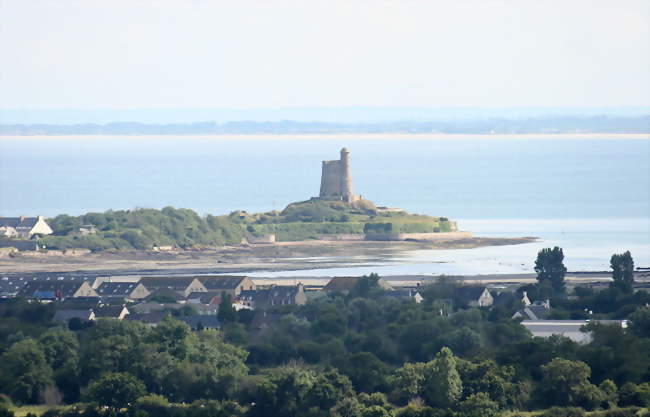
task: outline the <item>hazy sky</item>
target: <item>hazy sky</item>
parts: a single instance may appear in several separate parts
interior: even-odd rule
[[[335,106],[650,106],[650,0],[544,0],[478,1],[374,0],[232,0],[228,1],[208,0],[0,0],[0,109],[73,108],[229,108]]]

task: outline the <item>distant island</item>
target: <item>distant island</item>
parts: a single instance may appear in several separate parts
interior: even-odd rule
[[[79,124],[0,124],[0,136],[14,135],[19,136],[44,135],[190,135],[265,134],[466,134],[546,134],[591,133],[642,134],[650,133],[650,115],[634,116],[604,115],[600,116],[551,116],[528,118],[502,118],[449,120],[445,121],[398,121],[376,122],[331,122],[315,121],[311,122],[287,120],[281,121],[233,121],[220,123],[212,121],[162,124],[158,123],[118,122],[102,124],[89,123]]]
[[[51,249],[85,248],[94,251],[111,250],[148,250],[164,248],[204,248],[245,243],[266,243],[313,240],[377,241],[400,240],[435,240],[444,234],[449,239],[469,238],[472,234],[457,231],[457,224],[445,217],[435,217],[408,213],[398,208],[378,207],[372,202],[353,192],[348,149],[342,148],[339,160],[323,161],[319,196],[302,202],[291,203],[284,210],[253,214],[238,210],[227,215],[202,217],[192,210],[168,207],[161,209],[110,210],[103,213],[90,213],[80,216],[60,215],[48,221],[53,233],[40,237],[39,246]]]

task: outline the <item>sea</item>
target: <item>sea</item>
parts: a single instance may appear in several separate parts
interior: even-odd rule
[[[341,147],[349,148],[354,191],[381,206],[405,208],[408,212],[447,217],[458,222],[459,228],[484,237],[536,236],[540,240],[528,244],[456,250],[423,250],[387,257],[383,263],[360,261],[344,268],[290,272],[296,275],[337,275],[375,272],[388,275],[415,274],[486,274],[531,272],[537,252],[544,247],[562,246],[566,264],[570,270],[608,270],[611,254],[630,250],[638,267],[650,267],[650,138],[605,135],[518,137],[503,136],[361,137],[338,135],[317,138],[296,136],[226,137],[169,136],[155,137],[120,136],[116,137],[0,137],[0,216],[77,214],[115,209],[178,207],[190,208],[201,214],[225,214],[237,210],[256,212],[283,209],[287,204],[319,195],[321,160],[338,159]]]

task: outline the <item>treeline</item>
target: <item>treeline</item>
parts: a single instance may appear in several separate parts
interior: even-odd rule
[[[48,219],[48,223],[54,231],[54,235],[43,237],[38,243],[50,249],[86,248],[96,251],[111,249],[123,250],[136,249],[147,250],[157,246],[173,246],[184,249],[239,244],[246,233],[245,227],[226,216],[215,216],[209,215],[202,217],[190,209],[178,209],[171,207],[166,207],[161,210],[149,209],[122,210],[116,211],[110,210],[103,213],[89,213],[79,216],[60,215],[52,219]],[[82,225],[93,225],[96,233],[84,235],[79,230]]]
[[[256,324],[249,312],[220,307],[222,331],[206,330],[193,332],[184,324],[170,317],[153,329],[137,322],[100,320],[86,326],[72,325],[70,329],[51,324],[52,306],[16,300],[0,304],[0,389],[6,403],[67,403],[75,405],[49,411],[47,417],[102,416],[146,417],[218,416],[337,417],[493,417],[505,412],[553,407],[544,416],[583,416],[585,410],[601,410],[603,416],[633,416],[638,409],[629,407],[650,407],[650,312],[647,293],[632,294],[628,327],[591,323],[591,342],[581,345],[563,337],[533,338],[522,325],[508,317],[521,306],[515,302],[501,315],[488,308],[469,308],[451,312],[437,294],[438,287],[423,288],[423,303],[393,298],[377,285],[377,275],[363,278],[349,294],[331,294],[313,298],[305,306],[279,306],[262,314],[264,325]],[[611,309],[622,311],[622,304]]]

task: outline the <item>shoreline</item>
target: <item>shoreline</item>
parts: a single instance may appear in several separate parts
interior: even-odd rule
[[[269,140],[273,139],[286,140],[324,140],[341,139],[352,140],[375,139],[380,140],[403,139],[440,140],[456,139],[505,140],[546,140],[550,139],[559,140],[575,139],[594,140],[628,139],[641,140],[650,140],[650,133],[546,133],[506,134],[468,134],[456,133],[452,134],[442,133],[307,133],[303,134],[171,134],[149,135],[126,134],[120,135],[89,134],[69,135],[0,135],[0,140],[46,140],[50,139],[89,140],[130,139],[153,140],[180,139],[179,138],[206,140]]]
[[[534,242],[537,238],[529,237],[507,238],[475,238],[434,242],[428,241],[315,241],[237,246],[197,251],[157,252],[151,251],[101,252],[78,256],[62,255],[51,255],[36,253],[19,253],[12,257],[0,257],[0,273],[36,273],[99,272],[113,273],[117,271],[136,273],[144,272],[151,273],[189,270],[213,273],[277,272],[283,271],[351,267],[360,263],[377,264],[388,261],[404,252],[426,249],[434,249],[447,250],[522,244]]]

